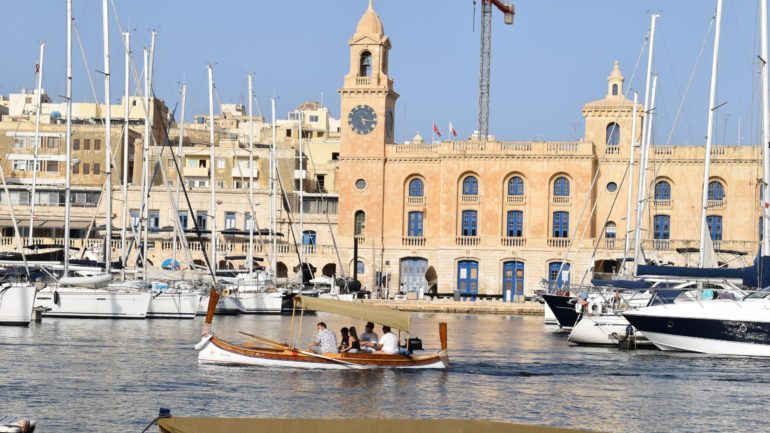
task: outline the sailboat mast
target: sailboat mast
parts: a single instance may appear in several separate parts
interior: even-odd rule
[[[250,204],[249,213],[251,217],[249,227],[249,248],[248,252],[249,280],[253,280],[254,234],[255,221],[256,217],[254,210],[254,191],[253,184],[254,180],[253,176],[254,158],[253,109],[253,79],[252,74],[248,74],[248,105],[249,127],[249,206]]]
[[[761,44],[760,65],[761,76],[762,120],[763,148],[763,206],[761,206],[762,212],[762,231],[761,254],[763,257],[770,256],[770,215],[766,206],[770,201],[770,103],[768,100],[768,93],[770,90],[768,80],[768,32],[767,28],[768,22],[767,0],[760,1]]]
[[[638,264],[640,259],[642,242],[641,235],[641,225],[646,197],[646,175],[649,153],[649,148],[651,128],[650,126],[652,118],[651,111],[651,81],[653,77],[652,69],[653,65],[656,23],[659,16],[658,14],[651,14],[650,35],[648,52],[647,69],[645,88],[644,115],[643,120],[642,131],[641,156],[638,186],[635,230],[634,269]]]
[[[104,74],[105,123],[105,174],[106,190],[105,223],[106,227],[104,243],[105,253],[105,271],[108,275],[111,271],[112,259],[112,214],[113,210],[112,195],[112,159],[111,136],[111,104],[110,81],[110,64],[109,37],[109,0],[103,0],[102,8],[103,34]]]
[[[186,99],[187,85],[182,83],[181,88],[181,120],[179,123],[179,140],[177,148],[177,160],[178,162],[177,167],[181,168],[184,166],[183,153],[185,111],[186,105]],[[177,208],[180,208],[180,187],[182,176],[178,174],[176,182],[176,198]],[[177,243],[182,240],[175,235],[173,245],[173,267],[176,267],[177,259]],[[184,230],[186,227],[182,227]]]
[[[209,103],[210,142],[210,165],[209,169],[210,173],[211,201],[210,210],[211,214],[209,218],[211,222],[211,240],[210,245],[211,249],[212,265],[215,271],[218,263],[217,256],[217,232],[216,217],[217,205],[216,201],[215,162],[215,128],[213,91],[214,87],[213,74],[213,66],[208,64],[208,81]]]
[[[632,121],[631,138],[629,155],[628,184],[627,201],[626,224],[626,229],[624,241],[624,245],[623,266],[620,268],[624,268],[627,261],[630,248],[631,226],[631,211],[633,203],[632,195],[633,193],[633,185],[635,156],[637,143],[637,112],[638,92],[634,91],[632,115]]]
[[[705,252],[706,236],[710,236],[707,224],[708,198],[708,187],[710,175],[711,151],[713,143],[713,131],[714,115],[716,108],[716,98],[719,48],[721,29],[722,5],[722,0],[717,0],[715,24],[716,26],[714,40],[712,64],[708,116],[705,149],[704,174],[703,180],[701,216],[700,245],[700,252],[699,267],[703,268],[707,265]]]
[[[305,248],[304,243],[304,214],[303,210],[304,194],[304,183],[305,175],[303,163],[304,158],[303,135],[303,112],[300,108],[298,111],[298,120],[299,126],[298,130],[299,136],[299,205],[300,220],[299,218],[300,236],[302,237],[302,241],[300,245],[300,265],[303,278],[304,279]]]
[[[36,188],[36,180],[38,168],[38,153],[40,145],[40,127],[42,103],[42,81],[44,54],[45,42],[40,41],[40,49],[39,62],[37,68],[36,119],[33,158],[33,174],[31,190],[29,223],[28,244],[33,245],[34,219]]]
[[[276,240],[277,224],[276,213],[277,209],[276,173],[276,116],[276,107],[275,98],[271,98],[272,124],[272,142],[270,154],[270,213],[271,247],[270,251],[271,269],[273,278],[277,278],[277,259],[276,261],[277,245]]]
[[[144,127],[142,156],[142,202],[141,206],[142,212],[142,257],[143,279],[147,279],[148,238],[149,212],[148,208],[149,204],[149,153],[150,131],[149,118],[150,114],[149,79],[149,60],[148,51],[145,47],[143,51],[144,87]]]
[[[70,231],[71,205],[70,197],[71,193],[71,143],[72,121],[72,22],[73,18],[72,13],[72,0],[67,0],[67,22],[66,75],[66,121],[65,144],[65,204],[64,227],[64,256],[63,277],[67,277],[69,273]]]
[[[122,266],[121,273],[123,279],[125,280],[125,269],[127,261],[126,252],[127,228],[129,212],[128,205],[128,170],[129,148],[129,119],[130,65],[130,59],[131,55],[130,48],[130,33],[124,31],[123,35],[124,39],[124,97],[123,101],[124,117],[124,122],[122,158],[122,181],[123,203],[121,227],[121,262]]]

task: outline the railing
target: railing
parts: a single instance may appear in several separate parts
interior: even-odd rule
[[[507,247],[522,247],[526,245],[526,238],[522,237],[501,237],[501,245]]]
[[[183,175],[186,177],[209,177],[209,169],[206,167],[191,167],[185,166],[183,169]]]
[[[526,196],[524,195],[507,195],[506,198],[506,203],[508,204],[521,205],[525,204],[526,200]]]
[[[570,239],[568,238],[548,238],[548,246],[552,248],[566,248],[568,247],[570,243]]]
[[[603,238],[604,244],[604,248],[610,249],[614,249],[616,244],[616,238],[605,238],[607,237]]]
[[[529,152],[532,150],[532,146],[530,142],[500,142],[501,150],[506,151]]]
[[[571,203],[571,196],[552,196],[552,204],[555,205],[570,205]]]
[[[659,145],[658,146],[654,146],[654,155],[659,156],[668,156],[673,155],[674,151],[674,146]]]
[[[372,84],[372,77],[357,77],[356,80],[356,85],[358,85],[367,86]]]
[[[402,245],[412,247],[421,247],[425,246],[426,241],[425,237],[419,236],[403,236],[402,239]]]
[[[672,200],[670,199],[665,199],[659,200],[655,199],[657,200],[653,200],[653,206],[657,208],[671,208],[672,206]]]
[[[671,249],[671,241],[668,239],[653,239],[652,242],[653,248],[657,250],[667,250]]]
[[[620,150],[620,147],[617,145],[607,145],[606,150],[606,154],[611,155],[615,155],[619,154]]]
[[[725,151],[725,147],[721,146],[716,146],[711,148],[711,155],[714,156],[721,156],[725,155],[726,149]]]
[[[462,194],[460,200],[461,204],[479,204],[480,202],[480,195],[470,195]]]
[[[407,196],[407,204],[410,205],[424,206],[425,204],[425,198],[424,196],[418,197],[409,196],[408,198]]]
[[[456,239],[456,244],[460,246],[477,246],[481,243],[481,238],[477,236],[457,236]]]
[[[427,153],[437,153],[440,146],[436,145],[430,145],[408,144],[402,145],[396,145],[393,147],[396,154]]]
[[[470,141],[466,142],[452,142],[452,151],[482,151],[486,150],[486,142],[481,142]]]
[[[722,199],[723,200],[708,200],[707,203],[707,207],[709,208],[716,209],[720,209],[724,208],[726,204],[726,200]]]
[[[582,143],[576,142],[551,142],[546,144],[546,148],[547,152],[554,153],[573,153],[579,151]]]
[[[355,242],[357,242],[359,246],[364,245],[365,245],[366,241],[365,235],[356,235],[354,236]]]

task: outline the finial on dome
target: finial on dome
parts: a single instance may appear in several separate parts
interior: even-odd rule
[[[380,37],[384,36],[384,29],[380,19],[374,9],[373,0],[369,0],[368,8],[367,9],[359,21],[356,31],[356,35],[370,35]]]
[[[623,88],[624,78],[620,70],[619,65],[619,61],[615,60],[613,63],[613,68],[608,78],[608,97],[622,97],[623,92]]]

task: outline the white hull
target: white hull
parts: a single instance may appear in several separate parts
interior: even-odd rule
[[[266,292],[244,291],[239,291],[236,296],[239,304],[241,313],[250,314],[280,314],[282,309],[283,295],[279,292]]]
[[[240,313],[241,307],[239,302],[236,298],[229,296],[221,296],[218,301],[215,312],[215,314],[234,315]],[[206,315],[209,301],[209,295],[207,295],[202,297],[199,303],[196,315]]]
[[[153,295],[147,313],[147,318],[163,318],[186,319],[193,319],[196,315],[202,297],[199,293],[189,292],[182,292],[174,293],[165,292]]]
[[[32,318],[34,304],[37,291],[35,287],[31,285],[20,283],[22,284],[10,284],[0,287],[0,325],[16,325],[27,326]]]
[[[51,309],[43,314],[48,317],[102,318],[120,319],[121,318],[142,319],[146,317],[151,297],[151,292],[133,291],[117,291],[113,290],[64,287],[56,288],[48,287],[38,293],[36,305],[49,309]],[[54,303],[55,292],[58,293],[59,303]]]
[[[350,293],[346,294],[339,294],[323,293],[318,296],[319,298],[326,299],[331,299],[343,301],[352,301],[355,299],[355,295]]]
[[[553,312],[547,303],[544,303],[544,321],[545,325],[558,325],[558,322]]]
[[[765,357],[770,357],[770,346],[752,343],[746,343],[712,339],[647,332],[646,335],[648,339],[660,349],[664,351],[681,351],[701,353],[715,355],[752,356]]]
[[[617,345],[620,339],[625,338],[629,323],[622,315],[608,314],[591,316],[583,315],[572,329],[568,339],[569,342],[582,345]],[[637,344],[643,336],[641,332],[635,332]]]
[[[316,363],[270,359],[246,356],[224,350],[204,339],[196,347],[199,351],[198,363],[207,364],[232,365],[239,365],[269,367],[281,367],[303,369],[348,370],[352,367],[341,363]],[[396,367],[402,369],[443,369],[447,367],[439,359],[436,363],[417,366],[412,366]],[[394,368],[395,367],[384,367],[358,364],[355,368],[362,369]]]

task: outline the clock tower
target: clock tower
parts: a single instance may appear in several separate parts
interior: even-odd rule
[[[349,71],[339,92],[341,97],[341,134],[339,171],[336,177],[338,190],[340,194],[339,203],[338,233],[343,247],[348,252],[352,251],[354,239],[359,243],[362,258],[367,256],[366,273],[358,278],[367,282],[380,263],[371,263],[372,254],[364,251],[378,250],[382,247],[385,156],[385,145],[395,142],[395,103],[399,95],[393,89],[393,81],[388,74],[388,60],[391,43],[389,38],[385,35],[383,25],[370,0],[368,7],[359,21],[354,35],[349,39],[350,55]],[[352,264],[346,263],[345,275],[352,275]],[[352,253],[347,259],[352,260]]]

